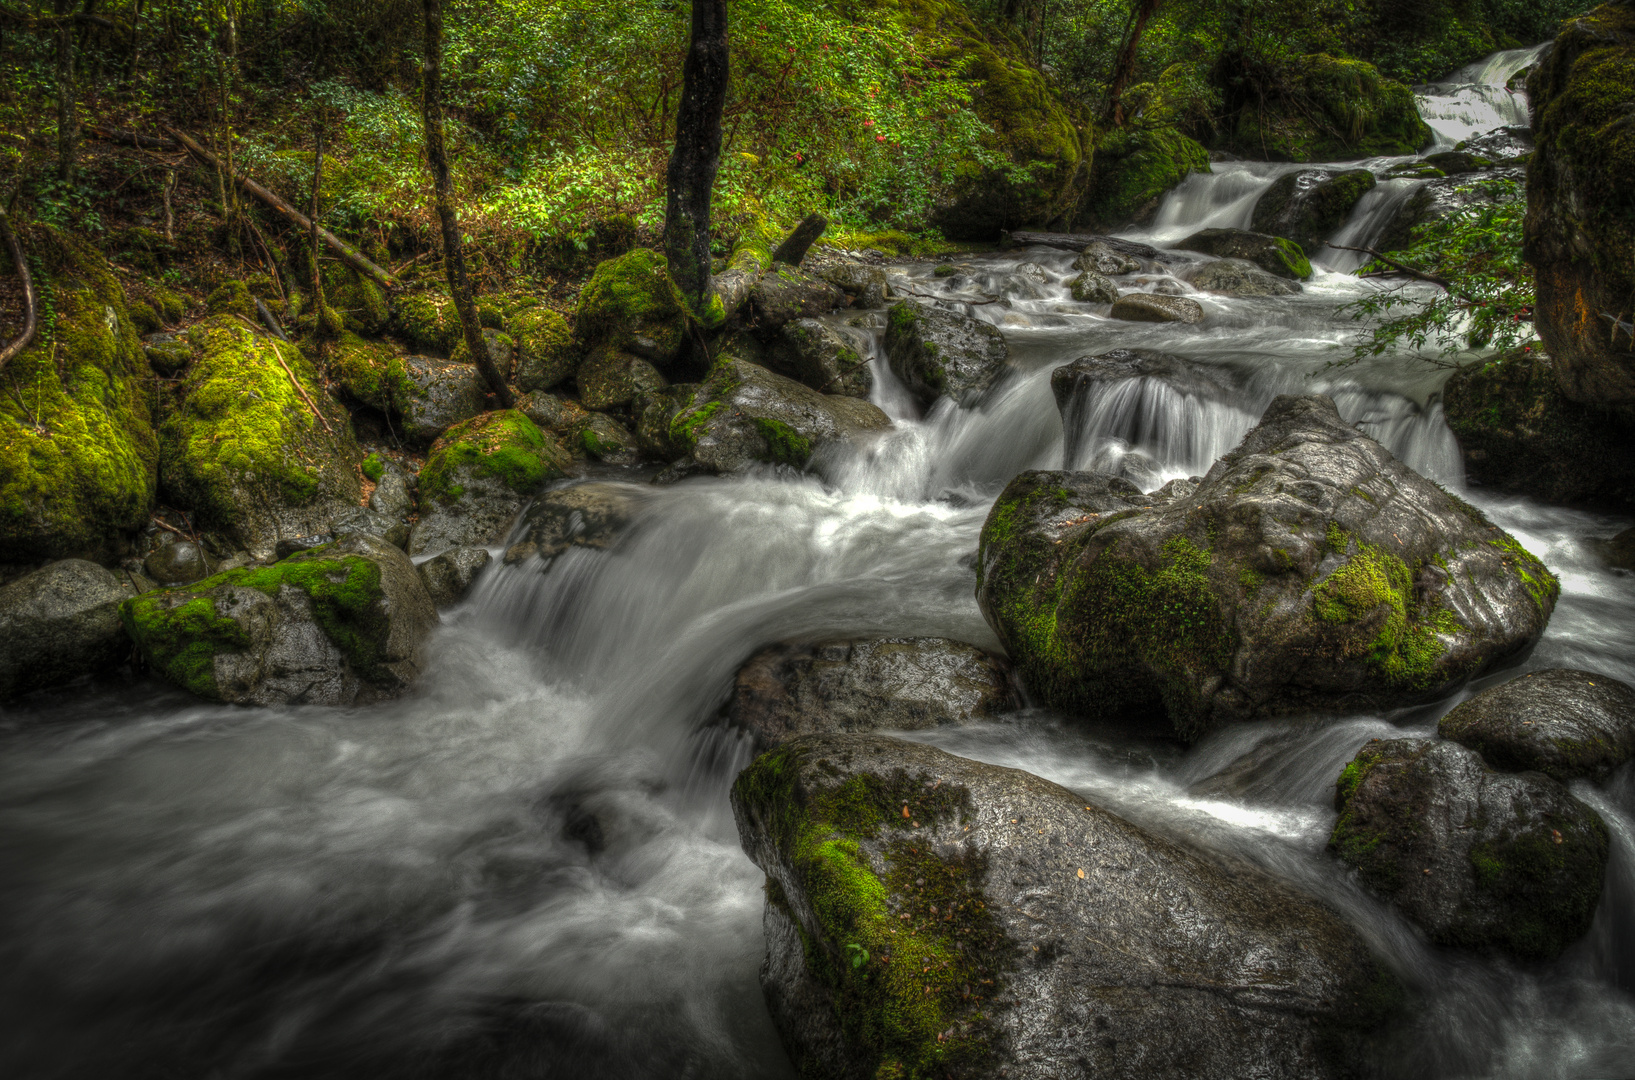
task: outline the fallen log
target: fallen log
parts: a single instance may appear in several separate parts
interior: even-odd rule
[[[724,318],[730,319],[746,302],[751,291],[770,266],[755,245],[741,244],[733,251],[726,269],[711,278],[711,288],[722,303]]]
[[[829,224],[828,219],[821,214],[813,212],[805,217],[778,246],[772,254],[773,263],[781,263],[798,267],[811,246],[823,233]]]
[[[30,345],[38,330],[38,308],[37,295],[19,239],[12,229],[4,208],[0,206],[0,237],[10,253],[24,293],[25,314],[23,330],[17,338],[0,349],[0,369]]]
[[[1115,252],[1143,259],[1167,259],[1167,254],[1152,246],[1107,235],[1022,231],[1006,233],[1005,238],[1009,246],[1048,246],[1080,253],[1092,243],[1102,243]]]
[[[96,125],[88,125],[88,130],[99,139],[141,149],[180,151],[184,148],[174,140],[155,136],[144,135],[113,128],[109,128]]]

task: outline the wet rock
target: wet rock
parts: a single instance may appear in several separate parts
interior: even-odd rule
[[[839,261],[808,268],[815,276],[840,289],[849,296],[858,297],[874,288],[884,289],[889,283],[885,272],[878,267],[863,262]]]
[[[516,347],[514,340],[507,334],[495,328],[484,326],[481,331],[491,360],[503,377],[509,379],[515,363]],[[463,338],[451,350],[450,359],[456,363],[472,364],[470,350]],[[486,390],[486,381],[482,385]]]
[[[889,418],[873,404],[850,397],[824,394],[758,366],[724,356],[712,368],[691,404],[676,412],[666,435],[671,445],[685,456],[686,465],[681,471],[736,472],[759,461],[805,468],[816,451],[832,443],[850,440],[890,426]]]
[[[588,414],[588,420],[579,433],[578,446],[591,457],[610,464],[633,465],[639,460],[638,442],[632,432],[616,419],[604,413],[597,412]]]
[[[1421,160],[1427,165],[1440,171],[1447,176],[1452,176],[1479,171],[1493,166],[1492,161],[1467,151],[1451,150],[1427,155]]]
[[[600,344],[638,356],[666,369],[681,351],[687,328],[686,303],[669,274],[665,256],[650,249],[639,248],[599,264],[580,294],[575,315],[576,331],[589,351]]]
[[[652,460],[674,462],[686,457],[688,450],[685,441],[679,442],[671,438],[671,424],[682,410],[689,408],[695,403],[701,390],[700,384],[677,384],[661,389],[647,392],[637,398],[633,405],[636,421],[635,434],[637,449],[642,457]]]
[[[1086,246],[1072,264],[1073,269],[1083,271],[1094,271],[1105,276],[1117,276],[1139,272],[1143,269],[1143,263],[1138,259],[1126,253],[1115,250],[1105,242],[1095,241]]]
[[[1184,394],[1218,399],[1237,388],[1228,371],[1218,365],[1200,363],[1160,351],[1143,349],[1118,349],[1104,353],[1081,357],[1069,364],[1054,369],[1051,378],[1051,388],[1065,425],[1070,425],[1070,415],[1076,403],[1080,404],[1101,385],[1132,379],[1153,379]]]
[[[210,575],[209,561],[204,551],[197,543],[173,537],[170,542],[164,543],[147,556],[143,564],[146,575],[161,586],[171,586],[188,584],[202,579]]]
[[[1606,555],[1609,565],[1616,569],[1635,571],[1635,527],[1623,531],[1606,542]]]
[[[636,356],[616,350],[609,346],[601,346],[591,352],[578,369],[577,379],[583,405],[589,410],[602,410],[627,405],[644,392],[664,387],[666,380],[651,363]]]
[[[420,443],[430,443],[446,430],[481,413],[484,403],[485,385],[474,365],[426,356],[410,356],[404,359],[404,375],[407,384],[396,403],[401,416],[402,429],[405,436]]]
[[[869,397],[873,383],[872,364],[858,351],[857,342],[829,323],[814,319],[799,319],[785,326],[781,334],[787,346],[787,375],[824,394],[837,394],[865,399]]]
[[[1203,321],[1205,313],[1201,305],[1189,297],[1133,292],[1122,294],[1114,304],[1110,313],[1113,318],[1130,321],[1153,322],[1176,322],[1195,324]]]
[[[972,645],[940,638],[892,638],[829,641],[812,644],[779,644],[756,654],[739,670],[727,713],[729,721],[754,735],[760,748],[771,749],[800,735],[881,730],[917,730],[993,719],[1019,704],[1003,660]]]
[[[1251,225],[1255,232],[1289,239],[1300,245],[1309,257],[1324,250],[1324,241],[1340,229],[1362,197],[1377,185],[1377,177],[1368,169],[1355,169],[1337,173],[1325,170],[1309,169],[1286,174],[1272,183],[1256,202]]]
[[[590,413],[577,402],[549,393],[536,391],[522,396],[516,400],[516,408],[543,430],[551,433],[568,442],[574,441],[589,422]]]
[[[1184,181],[1193,172],[1210,173],[1209,153],[1201,145],[1172,126],[1113,129],[1098,139],[1092,161],[1090,189],[1085,212],[1079,217],[1100,231],[1115,231],[1133,223],[1142,225],[1153,219],[1165,193]]]
[[[1561,784],[1538,773],[1502,774],[1487,767],[1476,753],[1453,742],[1401,739],[1368,742],[1335,784],[1339,814],[1328,848],[1356,868],[1365,883],[1395,906],[1438,944],[1476,949],[1495,948],[1526,959],[1549,959],[1588,931],[1601,893],[1609,842],[1605,824],[1593,810],[1572,798]]]
[[[1504,163],[1508,160],[1529,154],[1535,149],[1531,130],[1527,127],[1500,127],[1473,137],[1457,145],[1455,149],[1495,163]]]
[[[410,488],[410,476],[394,461],[377,455],[372,455],[375,465],[365,462],[365,473],[372,478],[376,486],[369,499],[368,507],[372,512],[393,516],[405,516],[413,507],[413,498]]]
[[[578,366],[578,358],[572,347],[571,333],[564,318],[546,307],[531,307],[513,313],[506,319],[506,329],[516,344],[517,358],[517,387],[525,393],[550,390],[573,374]]]
[[[312,535],[280,538],[275,549],[276,557],[281,560],[299,552],[310,550],[334,542],[335,537],[328,535],[316,534]]]
[[[1291,295],[1302,291],[1302,287],[1296,282],[1266,272],[1246,260],[1234,259],[1219,259],[1199,266],[1187,275],[1187,281],[1196,288],[1232,296],[1245,297],[1259,297]]]
[[[489,551],[480,547],[457,547],[420,563],[416,569],[430,598],[438,609],[450,607],[464,598],[479,574],[493,559]]]
[[[519,411],[507,410],[483,414],[449,430],[434,444],[418,480],[421,516],[412,529],[408,551],[412,555],[435,553],[450,547],[487,545],[500,542],[525,499],[549,481],[563,477],[572,464],[571,454],[557,439],[544,433]]]
[[[80,559],[56,561],[0,587],[0,701],[6,701],[32,691],[66,683],[85,675],[106,672],[123,663],[130,649],[119,620],[118,604],[130,594],[117,577],[105,568]]]
[[[867,733],[802,737],[757,759],[733,785],[733,804],[742,846],[768,876],[762,987],[775,1025],[802,1075],[859,1076],[957,1074],[1031,1080],[1069,1076],[1325,1078],[1347,1075],[1362,1041],[1390,1018],[1401,992],[1356,933],[1316,901],[1245,864],[1227,865],[1162,839],[1031,774],[959,758],[933,748]]]
[[[1176,249],[1211,255],[1221,258],[1234,258],[1249,261],[1268,273],[1294,280],[1307,280],[1312,272],[1309,261],[1298,244],[1285,238],[1235,229],[1209,228],[1194,234],[1173,245]]]
[[[835,310],[845,304],[845,296],[840,288],[817,276],[787,265],[777,264],[756,283],[749,296],[753,332],[764,339],[773,338],[788,324],[798,319],[811,319]]]
[[[553,490],[531,502],[521,521],[518,540],[506,551],[504,558],[508,566],[538,556],[548,571],[555,558],[574,546],[598,550],[610,549],[623,535],[651,496],[647,489],[629,484],[602,482],[590,482]]]
[[[348,705],[392,696],[410,685],[423,667],[422,644],[439,617],[415,568],[403,552],[375,536],[352,535],[332,544],[304,551],[273,565],[235,569],[183,588],[159,590],[126,600],[119,608],[120,620],[150,668],[161,677],[203,698],[245,705]]]
[[[1007,368],[1010,352],[998,328],[966,315],[917,300],[905,300],[891,307],[883,346],[892,369],[926,405],[943,395],[961,403],[971,403],[987,391]]]
[[[1291,713],[1339,713],[1386,708],[1434,698],[1533,644],[1543,631],[1560,592],[1556,579],[1538,560],[1469,505],[1413,472],[1339,416],[1328,397],[1277,397],[1241,445],[1218,461],[1187,500],[1140,510],[1131,499],[1090,498],[1056,473],[1023,473],[1000,496],[984,525],[979,553],[979,602],[1025,682],[1044,703],[1066,711],[1135,717],[1160,712],[1188,740],[1222,722]]]
[[[1478,752],[1494,768],[1512,772],[1537,771],[1565,783],[1582,776],[1600,781],[1635,754],[1635,688],[1605,675],[1567,669],[1537,671],[1481,692],[1452,710],[1439,722],[1438,734]]]
[[[1071,282],[1070,288],[1073,299],[1078,302],[1115,304],[1119,297],[1119,290],[1110,277],[1098,271],[1086,270]]]
[[[338,514],[331,521],[329,532],[334,536],[343,536],[350,533],[361,533],[381,538],[401,549],[407,550],[412,529],[402,514],[385,514],[368,507],[355,507]],[[306,547],[316,546],[307,542]]]

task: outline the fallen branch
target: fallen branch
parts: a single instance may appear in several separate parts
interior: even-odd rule
[[[1478,302],[1456,292],[1451,282],[1436,275],[1430,274],[1394,260],[1387,256],[1370,248],[1325,243],[1328,248],[1365,254],[1412,277],[1441,287],[1450,294],[1472,303]]]
[[[8,362],[31,344],[38,330],[38,306],[37,295],[20,242],[10,225],[9,219],[3,207],[0,207],[0,241],[4,242],[10,253],[24,292],[25,306],[24,326],[20,336],[0,350],[0,369],[4,368]]]
[[[255,301],[258,314],[268,330],[282,341],[288,342],[288,337],[282,326],[263,300],[258,297]]]
[[[815,212],[806,216],[779,245],[772,253],[773,263],[782,263],[799,267],[811,245],[823,234],[829,224],[828,219],[821,214]]]
[[[88,125],[87,130],[96,137],[103,140],[146,150],[161,150],[180,151],[184,148],[174,140],[94,125]]]

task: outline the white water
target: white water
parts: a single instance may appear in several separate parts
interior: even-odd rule
[[[1511,77],[1536,63],[1550,45],[1546,43],[1534,47],[1502,51],[1460,69],[1443,80],[1416,89],[1421,115],[1436,136],[1433,150],[1446,150],[1473,136],[1502,127],[1526,127],[1529,123],[1527,96],[1519,87],[1512,91],[1507,85]]]
[[[1020,469],[1061,466],[1069,444],[1048,386],[1055,366],[1112,347],[1157,348],[1201,363],[1208,378],[1119,387],[1085,403],[1070,434],[1075,454],[1121,469],[1145,487],[1199,472],[1247,431],[1274,393],[1322,390],[1419,471],[1460,488],[1459,457],[1436,404],[1441,377],[1397,356],[1335,374],[1322,367],[1354,328],[1332,310],[1368,285],[1324,271],[1297,297],[1253,300],[1194,294],[1210,314],[1202,327],[1120,323],[1067,297],[1071,255],[1044,250],[974,261],[965,281],[910,267],[916,292],[1033,297],[968,309],[1005,330],[1016,370],[979,408],[918,410],[882,365],[875,395],[897,426],[875,444],[828,458],[812,476],[773,470],[654,489],[624,542],[612,551],[570,550],[549,571],[494,564],[434,637],[432,667],[407,699],[359,710],[216,708],[150,683],[114,684],[46,697],[0,715],[0,1070],[7,1077],[790,1077],[760,997],[762,876],[739,851],[725,795],[749,750],[713,720],[740,662],[768,642],[817,635],[936,634],[996,647],[975,605],[970,558],[992,497]],[[1334,776],[1368,737],[1430,731],[1446,703],[1397,715],[1239,725],[1190,748],[1131,737],[1108,725],[1027,710],[1000,724],[921,735],[954,752],[1017,766],[1057,780],[1155,829],[1245,857],[1318,894],[1355,922],[1420,996],[1414,1016],[1368,1071],[1391,1077],[1578,1077],[1628,1075],[1635,1036],[1635,776],[1580,790],[1607,818],[1616,842],[1605,895],[1591,936],[1555,963],[1525,967],[1433,949],[1325,855]],[[1561,575],[1564,595],[1544,639],[1520,669],[1571,665],[1635,681],[1635,579],[1606,571],[1591,545],[1631,521],[1466,491],[1469,496]],[[1044,271],[1017,285],[1022,260]],[[1154,274],[1144,287],[1188,287]]]

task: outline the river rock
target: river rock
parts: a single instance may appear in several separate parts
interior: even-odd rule
[[[1307,280],[1312,274],[1310,263],[1300,246],[1290,239],[1235,229],[1210,228],[1191,235],[1173,245],[1178,250],[1191,251],[1223,258],[1243,259],[1274,275],[1295,280]]]
[[[524,392],[546,391],[558,385],[575,372],[578,359],[572,347],[571,333],[565,319],[559,314],[540,305],[513,312],[506,320],[506,330],[516,344],[517,360],[517,387]]]
[[[971,317],[924,301],[906,300],[892,306],[883,345],[891,368],[926,405],[943,395],[961,403],[971,403],[985,393],[1008,367],[1009,353],[1004,337],[996,327]]]
[[[856,342],[837,327],[818,319],[798,319],[786,325],[781,332],[786,348],[788,374],[802,383],[825,394],[837,394],[864,399],[869,397],[873,384],[873,372],[869,359],[859,353]]]
[[[1177,322],[1191,324],[1202,322],[1205,314],[1201,305],[1190,297],[1163,295],[1152,293],[1130,292],[1120,296],[1111,309],[1111,316],[1116,319],[1146,322]]]
[[[1360,1043],[1389,1017],[1401,992],[1356,933],[1314,900],[1244,863],[1227,864],[1158,837],[1037,776],[952,756],[935,748],[870,734],[830,734],[800,738],[757,759],[734,783],[732,798],[742,846],[767,876],[762,986],[772,1018],[797,1070],[804,1076],[862,1077],[955,1075],[1037,1080],[1073,1076],[1302,1079],[1347,1076]]]
[[[1326,170],[1308,169],[1289,173],[1277,179],[1262,194],[1255,205],[1251,226],[1254,232],[1287,238],[1300,245],[1309,257],[1323,251],[1325,240],[1340,229],[1364,195],[1376,186],[1377,178],[1369,169],[1354,169],[1336,173]]]
[[[634,465],[640,459],[638,443],[632,432],[622,423],[606,413],[594,412],[589,414],[586,423],[579,433],[577,445],[589,456],[605,463],[619,465]]]
[[[421,515],[412,530],[408,550],[410,555],[435,554],[449,547],[480,546],[501,542],[525,499],[549,481],[562,478],[573,464],[570,452],[558,440],[542,431],[516,409],[482,414],[449,430],[433,446],[418,481]]]
[[[754,735],[760,748],[770,749],[805,734],[885,730],[915,730],[994,719],[1019,703],[1003,660],[972,645],[940,638],[889,638],[779,644],[754,655],[738,672],[727,715],[730,722]]]
[[[753,331],[765,341],[774,338],[787,324],[800,319],[811,319],[845,305],[845,296],[841,289],[818,276],[784,264],[776,264],[751,288],[749,301]]]
[[[366,506],[351,508],[335,515],[331,520],[328,535],[324,535],[320,542],[327,542],[333,538],[356,532],[381,538],[396,547],[407,550],[411,534],[411,526],[403,515],[385,514]],[[317,545],[309,541],[289,550],[296,550]],[[285,541],[281,541],[279,555],[283,557]]]
[[[1027,686],[1053,708],[1099,715],[1165,713],[1179,736],[1190,739],[1221,722],[1285,714],[1383,709],[1434,698],[1533,644],[1542,633],[1560,592],[1556,579],[1538,560],[1473,507],[1408,469],[1379,444],[1344,421],[1326,396],[1279,396],[1239,446],[1219,460],[1187,499],[1141,506],[1121,488],[1063,484],[1061,473],[1023,473],[999,496],[983,528],[978,562],[979,602]]]
[[[610,482],[590,482],[556,489],[541,495],[530,504],[521,521],[518,538],[504,554],[506,565],[516,564],[537,556],[543,563],[542,570],[549,570],[557,557],[574,546],[597,550],[609,549],[621,538],[651,496],[648,490],[635,485]]]
[[[1227,295],[1242,297],[1259,297],[1293,295],[1303,290],[1297,282],[1268,273],[1246,260],[1236,259],[1219,259],[1201,265],[1186,275],[1187,281],[1196,288]]]
[[[430,443],[446,430],[478,414],[483,409],[485,384],[475,365],[427,356],[408,356],[403,363],[407,385],[395,398],[405,436],[420,443]]]
[[[668,439],[684,456],[684,465],[675,472],[732,473],[761,461],[804,468],[816,451],[830,444],[854,439],[890,426],[889,418],[872,403],[841,395],[826,395],[755,365],[725,355],[716,362],[690,404],[677,412],[669,424]]]
[[[1083,303],[1098,303],[1115,304],[1119,297],[1119,290],[1110,277],[1096,270],[1085,270],[1070,283],[1071,295],[1075,301]]]
[[[1086,246],[1072,264],[1072,268],[1081,271],[1093,271],[1110,277],[1139,272],[1143,269],[1142,261],[1126,253],[1115,250],[1105,242],[1095,241]]]
[[[423,665],[422,644],[439,617],[416,569],[402,551],[378,538],[357,534],[299,553],[276,564],[235,569],[184,588],[159,590],[126,600],[118,609],[123,625],[150,668],[165,679],[203,698],[245,705],[350,705],[396,695],[416,679]]]
[[[687,303],[669,274],[666,256],[647,248],[639,248],[600,263],[580,293],[575,314],[576,331],[588,352],[600,345],[639,356],[666,370],[680,353],[687,333]]]
[[[201,546],[191,541],[172,537],[147,556],[143,564],[146,575],[159,585],[172,586],[189,584],[211,575],[208,560]]]
[[[1495,948],[1526,959],[1550,959],[1588,931],[1601,894],[1609,841],[1605,824],[1593,810],[1571,797],[1561,784],[1538,773],[1504,774],[1488,768],[1478,754],[1451,741],[1371,740],[1345,769],[1336,785],[1336,807],[1340,813],[1328,847],[1357,869],[1365,884],[1388,900],[1438,944],[1470,948]]]
[[[1635,754],[1635,688],[1605,675],[1568,669],[1537,671],[1482,692],[1457,706],[1440,720],[1438,734],[1479,752],[1492,767],[1511,772],[1538,771],[1564,783],[1582,776],[1600,781]]]
[[[593,350],[578,369],[577,378],[582,404],[589,410],[602,410],[627,405],[643,392],[665,386],[666,380],[651,363],[634,355],[603,345]]]
[[[130,592],[108,569],[80,559],[57,561],[0,587],[0,703],[41,688],[67,683],[85,674],[104,673],[123,663],[130,649],[119,620],[118,606]]]
[[[493,559],[487,549],[480,547],[460,547],[450,549],[421,563],[416,569],[429,596],[438,609],[450,607],[464,598],[480,573]]]

